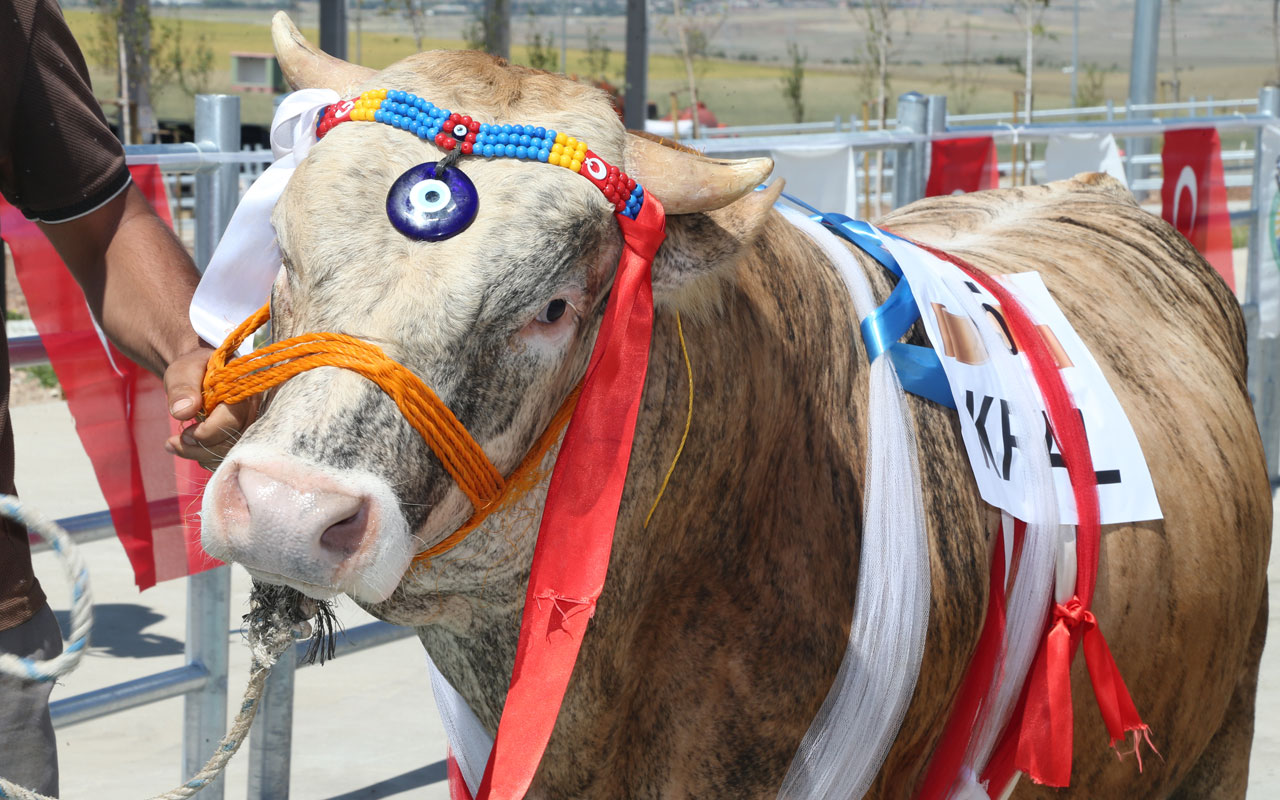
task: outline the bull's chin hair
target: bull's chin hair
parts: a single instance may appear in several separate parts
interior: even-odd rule
[[[250,611],[243,617],[247,630],[272,625],[286,625],[295,630],[304,628],[308,623],[312,629],[306,651],[300,659],[311,665],[318,659],[322,663],[335,657],[337,631],[340,625],[330,601],[310,599],[292,587],[265,583],[254,580],[250,596]]]

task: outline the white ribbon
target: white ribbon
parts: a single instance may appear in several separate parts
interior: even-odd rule
[[[239,203],[213,255],[193,296],[189,314],[192,325],[201,338],[212,344],[221,344],[238,325],[260,308],[265,301],[281,265],[281,257],[271,219],[272,210],[296,168],[316,141],[316,121],[323,108],[340,100],[336,92],[328,89],[304,89],[285,96],[273,118],[270,137],[273,154],[277,160],[252,184]],[[240,347],[242,355],[252,349],[251,339]]]

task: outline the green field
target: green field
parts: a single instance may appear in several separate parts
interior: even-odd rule
[[[743,12],[714,42],[727,57],[708,59],[700,64],[699,97],[727,125],[783,123],[791,120],[780,90],[787,36],[803,43],[810,56],[804,80],[805,120],[858,117],[867,98],[866,82],[850,61],[861,52],[861,31],[854,16],[799,10],[782,12]],[[1023,75],[992,60],[1018,53],[1021,42],[1012,18],[996,9],[970,3],[963,17],[941,2],[936,9],[917,15],[891,75],[891,97],[909,90],[950,95],[951,111],[1007,111],[1022,87]],[[1188,21],[1193,31],[1183,43],[1182,96],[1252,97],[1276,69],[1269,57],[1270,35],[1243,15],[1218,14]],[[229,91],[231,52],[270,52],[269,8],[184,10],[184,36],[204,35],[213,52],[214,69],[209,78],[210,91]],[[1111,20],[1092,16],[1082,38],[1082,62],[1108,65],[1101,96],[1123,104],[1129,79],[1118,63],[1127,62],[1127,29],[1106,30]],[[688,104],[683,62],[672,54],[672,39],[659,19],[651,22],[648,96],[664,114],[669,113],[671,91],[680,92],[679,103]],[[1051,108],[1070,106],[1069,76],[1061,70],[1065,15],[1057,10],[1048,20],[1050,33],[1037,50],[1047,62],[1036,70],[1036,107]],[[413,52],[416,45],[404,22],[388,15],[368,15],[359,45],[362,64],[380,69]],[[613,52],[606,78],[622,85],[622,20],[618,18],[580,18],[569,34],[568,73],[587,72],[582,33],[589,27],[602,31]],[[967,108],[960,108],[955,69],[946,64],[957,57],[957,19],[965,19],[976,42],[968,78]],[[174,121],[191,119],[191,99],[177,88],[166,88],[154,98],[159,118]],[[425,39],[424,49],[463,47],[459,31],[466,18],[453,17],[432,22],[440,37]],[[271,96],[245,92],[242,112],[247,123],[266,124],[271,116]],[[66,16],[80,41],[90,42],[97,24],[93,12],[71,9]],[[513,61],[527,64],[528,19],[513,20]],[[105,100],[115,93],[115,75],[91,64],[97,96]],[[316,41],[315,15],[304,5],[297,18],[305,35]],[[158,26],[173,25],[169,10],[154,11]],[[357,53],[356,33],[351,31],[348,53]],[[554,23],[543,17],[539,26],[554,33]],[[1194,11],[1205,0],[1183,0]]]

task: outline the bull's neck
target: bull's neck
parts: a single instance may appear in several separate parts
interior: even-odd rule
[[[648,707],[654,691],[684,695],[696,707],[699,692],[723,693],[726,682],[770,680],[757,673],[760,648],[803,648],[816,675],[799,677],[830,682],[848,630],[803,630],[804,625],[778,625],[817,596],[851,608],[857,564],[862,468],[865,436],[860,412],[867,390],[865,363],[847,289],[819,248],[777,214],[772,214],[713,313],[681,317],[693,380],[693,411],[687,441],[649,525],[644,524],[681,441],[688,412],[689,384],[674,311],[660,306],[656,316],[650,362],[605,590],[587,636],[539,779],[580,789],[621,778],[600,770],[610,762],[624,772],[634,765],[614,762],[620,725],[666,726],[652,715],[681,713]],[[431,598],[440,621],[419,630],[434,660],[491,731],[495,729],[511,673],[543,485],[529,496],[528,506],[476,532],[498,543],[484,558],[504,558],[485,581],[484,597]],[[791,752],[817,707],[803,708],[778,728],[776,747]],[[885,281],[872,278],[883,295]]]

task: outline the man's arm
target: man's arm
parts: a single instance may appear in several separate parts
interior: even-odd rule
[[[132,184],[113,199],[87,215],[63,223],[38,223],[82,288],[92,312],[112,342],[130,358],[159,377],[177,358],[199,348],[201,344],[188,319],[187,308],[200,277],[184,248],[168,226],[159,219],[137,187]]]
[[[82,288],[92,312],[109,338],[122,352],[154,374],[163,376],[171,414],[180,421],[192,420],[202,411],[201,384],[211,349],[198,338],[189,321],[187,310],[199,277],[184,247],[135,186],[131,185],[114,198],[88,214],[66,222],[38,223]],[[220,406],[207,419],[166,442],[166,449],[210,466],[219,460],[251,418],[255,403],[246,402],[233,406]]]

